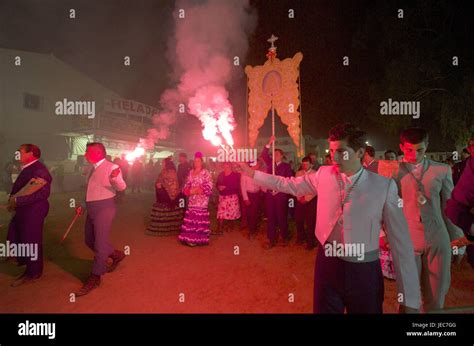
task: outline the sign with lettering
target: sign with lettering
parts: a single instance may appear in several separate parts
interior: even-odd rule
[[[150,118],[156,113],[158,113],[158,109],[149,105],[138,102],[132,100],[122,99],[104,99],[104,110],[108,112],[114,113],[127,114],[147,117]]]
[[[98,129],[102,130],[109,131],[142,137],[146,135],[146,125],[139,122],[125,119],[122,119],[107,113],[100,114],[100,121]]]

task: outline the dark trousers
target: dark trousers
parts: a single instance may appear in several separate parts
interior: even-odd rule
[[[296,220],[295,211],[296,213],[296,206],[297,200],[295,196],[290,196],[288,200],[288,217],[293,220]]]
[[[276,227],[278,226],[280,230],[280,234],[282,239],[288,239],[288,194],[278,193],[274,195],[269,191],[267,191],[266,196],[266,215],[268,219],[267,224],[267,235],[270,242],[276,242],[278,238]]]
[[[363,263],[354,263],[345,261],[335,257],[326,257],[324,251],[324,246],[319,246],[316,260],[314,286],[314,313],[344,313],[344,308],[346,308],[348,313],[383,313],[384,285],[380,262],[379,260]]]
[[[109,234],[116,211],[114,198],[99,201],[87,202],[87,215],[85,227],[85,244],[95,253],[92,271],[92,274],[101,276],[107,272],[107,258],[113,254],[114,249],[109,242]]]
[[[467,248],[466,252],[467,252],[468,263],[470,264],[473,269],[474,267],[474,245],[468,245]]]
[[[250,233],[255,233],[257,230],[260,200],[260,192],[254,193],[247,192],[250,203],[251,204],[249,206],[245,206],[245,211],[247,219],[247,223]]]
[[[122,204],[124,202],[125,194],[125,190],[123,191],[117,191],[116,193],[115,200],[117,204]]]
[[[315,197],[310,201],[304,204],[299,202],[296,203],[295,213],[295,217],[297,232],[297,239],[301,241],[306,241],[308,245],[315,245],[316,243],[315,231],[316,219],[316,214],[317,198]],[[305,230],[305,222],[307,227]]]
[[[36,278],[42,275],[43,269],[43,228],[44,222],[49,210],[49,202],[42,202],[41,204],[33,207],[26,207],[18,208],[15,215],[10,222],[7,239],[10,243],[19,244],[27,244],[31,246],[36,244],[37,248],[37,258],[27,257],[17,257],[18,262],[21,264],[26,264],[26,270],[25,275],[32,278]],[[29,208],[26,210],[21,210],[25,208]]]

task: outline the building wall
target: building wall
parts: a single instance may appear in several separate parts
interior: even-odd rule
[[[96,101],[96,113],[103,99],[119,96],[85,75],[66,64],[52,55],[5,49],[0,49],[0,95],[1,99],[0,116],[0,134],[2,146],[1,153],[3,157],[8,156],[16,150],[19,144],[32,142],[38,144],[42,149],[46,157],[64,156],[68,149],[67,141],[60,133],[71,132],[74,128],[74,124],[78,116],[55,114],[55,103],[65,98],[74,101],[85,100]],[[82,121],[89,122],[92,128],[94,120],[80,115]],[[16,67],[14,63],[17,56],[21,58],[21,65]],[[25,101],[32,101],[30,109],[25,105]]]
[[[52,55],[0,48],[0,164],[10,159],[21,143],[35,143],[42,149],[45,160],[53,160],[75,159],[79,153],[75,151],[74,139],[100,140],[111,144],[110,149],[115,156],[123,147],[126,151],[137,145],[140,137],[146,137],[146,131],[151,125],[151,120],[140,116],[114,113],[103,109],[106,99],[121,99],[121,96]],[[95,119],[89,119],[87,115],[57,115],[55,103],[64,99],[71,101],[95,101]],[[15,57],[21,57],[21,66],[15,66]],[[25,105],[25,100],[29,100],[30,108]],[[172,147],[169,142],[165,145]]]

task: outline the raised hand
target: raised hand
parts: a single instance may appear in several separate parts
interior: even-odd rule
[[[271,136],[269,139],[268,145],[271,145],[275,140],[275,136]]]

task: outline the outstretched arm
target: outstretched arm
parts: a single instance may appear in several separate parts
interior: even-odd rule
[[[319,181],[319,175],[320,169],[317,173],[303,176],[297,178],[293,177],[284,177],[276,176],[258,171],[250,170],[254,173],[253,176],[254,180],[260,185],[266,188],[293,195],[298,197],[303,196],[309,194],[317,194],[317,190]]]

